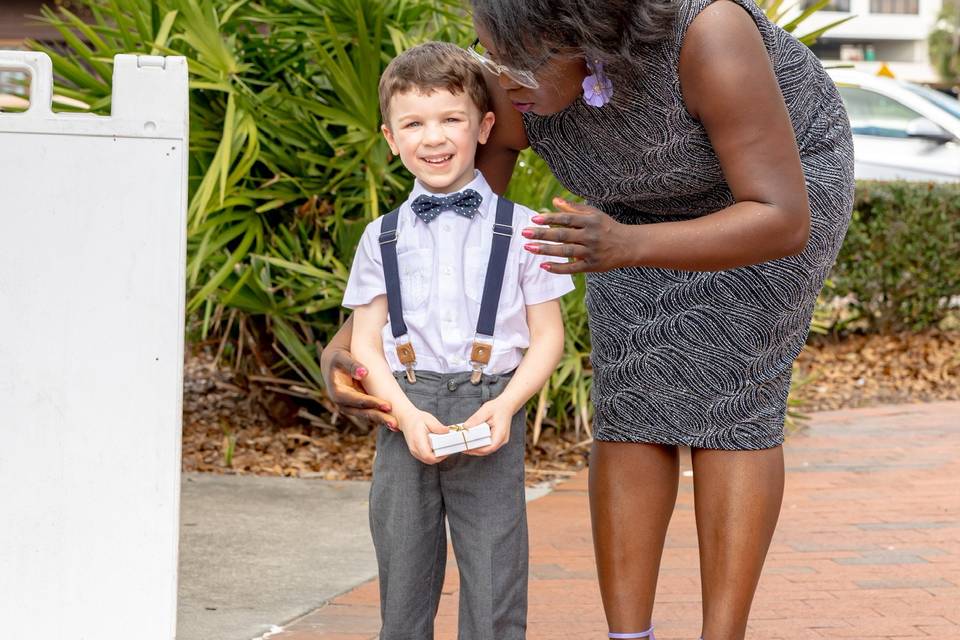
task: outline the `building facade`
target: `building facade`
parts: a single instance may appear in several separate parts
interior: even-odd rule
[[[944,0],[831,0],[827,7],[808,18],[800,28],[800,32],[807,33],[849,16],[854,18],[828,31],[812,48],[825,64],[851,64],[859,70],[874,73],[884,64],[900,79],[931,84],[939,80],[929,60],[928,37],[935,25]]]

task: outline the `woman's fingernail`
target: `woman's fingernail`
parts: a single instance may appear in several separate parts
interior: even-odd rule
[[[385,412],[389,412],[391,410],[391,406],[388,404],[382,404],[384,405],[380,405],[380,410]]]
[[[539,266],[546,271],[551,271],[551,267],[549,263],[543,263]]]
[[[528,243],[524,245],[524,248],[528,251],[532,253],[538,253],[539,251],[539,245],[534,243]]]
[[[366,368],[362,367],[358,367],[355,372],[355,374],[357,378],[361,378],[366,376],[368,372]]]
[[[543,223],[545,219],[542,215],[536,215],[531,218],[532,222],[536,224],[543,224]]]
[[[521,235],[526,238],[534,238],[533,231],[529,229],[524,229],[526,230],[523,230]]]
[[[558,203],[562,205],[568,204],[566,203],[568,202],[564,199],[560,197],[558,197],[554,200]]]

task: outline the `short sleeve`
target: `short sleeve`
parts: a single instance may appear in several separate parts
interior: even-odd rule
[[[358,245],[343,297],[342,306],[352,309],[368,304],[377,296],[386,294],[381,255],[377,241],[382,221],[381,217],[367,225]]]
[[[521,249],[522,256],[521,263],[521,275],[520,279],[525,305],[533,305],[559,298],[576,288],[570,275],[550,273],[539,266],[546,262],[556,262],[558,258],[550,256],[536,255]],[[530,220],[536,213],[528,208],[517,206],[517,216],[521,222],[518,230],[531,226],[538,226]]]

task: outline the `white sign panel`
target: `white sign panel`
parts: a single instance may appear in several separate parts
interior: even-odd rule
[[[188,90],[185,58],[121,55],[115,59],[111,117],[51,112],[51,61],[43,54],[0,50],[0,70],[31,75],[30,109],[24,113],[0,113],[0,630],[1,637],[36,640],[171,640],[175,634],[184,313]]]

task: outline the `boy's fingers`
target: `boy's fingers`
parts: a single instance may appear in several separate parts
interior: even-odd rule
[[[482,448],[469,450],[465,452],[471,455],[480,456],[486,456],[496,451],[499,447],[492,445],[488,445]]]
[[[464,428],[470,428],[478,425],[488,420],[488,416],[482,413],[478,412],[463,422]]]
[[[448,426],[443,425],[439,421],[435,422],[427,422],[426,426],[428,431],[435,434],[444,434],[449,432],[450,430]]]
[[[440,463],[441,459],[434,455],[431,450],[431,453],[427,454],[422,454],[421,461],[429,465],[434,465]]]

